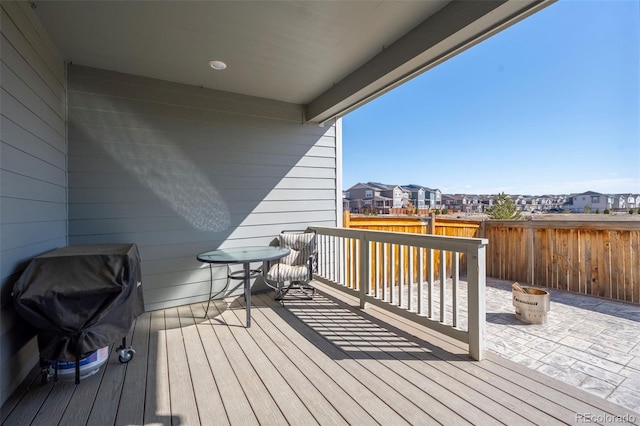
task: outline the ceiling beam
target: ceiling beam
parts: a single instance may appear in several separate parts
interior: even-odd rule
[[[377,55],[327,90],[305,106],[305,121],[321,123],[345,114],[363,104],[462,51],[551,4],[556,0],[486,0],[484,1],[453,1],[428,18],[391,45],[386,47]]]

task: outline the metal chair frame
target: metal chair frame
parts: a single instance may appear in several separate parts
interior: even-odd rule
[[[317,258],[317,233],[313,230],[282,230],[278,237],[278,245],[281,241],[280,235],[285,234],[314,234],[312,241],[313,246],[311,253],[306,260],[307,264],[307,276],[304,280],[286,280],[281,278],[280,273],[280,268],[278,268],[278,275],[275,280],[268,277],[271,268],[280,263],[284,263],[282,259],[271,262],[265,262],[264,268],[266,272],[264,276],[265,283],[270,287],[276,291],[276,300],[283,301],[285,296],[292,290],[297,290],[306,299],[313,299],[316,289],[309,283],[313,278],[313,274],[316,270]],[[287,281],[290,283],[285,285]]]

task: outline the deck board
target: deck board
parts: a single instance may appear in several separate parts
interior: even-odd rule
[[[428,413],[436,422],[462,424],[466,423],[499,424],[499,416],[513,417],[513,412],[508,410],[503,414],[504,408],[463,383],[443,374],[431,365],[434,362],[444,361],[433,356],[408,339],[393,337],[371,339],[366,335],[353,331],[349,333],[360,348],[367,348],[366,354],[377,363],[371,369],[382,377],[381,371],[392,386],[418,406],[428,408]],[[306,312],[312,311],[313,300],[303,304]],[[383,336],[394,336],[381,329],[374,332]],[[389,350],[403,346],[403,351]],[[329,336],[338,334],[330,331]],[[441,384],[446,382],[449,386],[445,387]],[[322,327],[327,328],[329,324],[325,323]],[[369,344],[377,340],[378,344]],[[346,320],[353,319],[346,316]]]
[[[458,413],[441,403],[421,386],[428,385],[423,381],[416,384],[415,380],[419,380],[419,374],[415,374],[409,379],[398,370],[400,363],[396,363],[389,359],[389,349],[395,349],[406,343],[373,327],[364,335],[357,326],[353,331],[344,331],[345,322],[352,324],[355,319],[351,316],[336,315],[336,313],[327,313],[326,309],[320,310],[314,308],[313,301],[305,302],[298,302],[307,315],[307,322],[311,317],[315,330],[329,340],[346,349],[352,347],[359,355],[352,361],[360,365],[366,370],[380,378],[388,386],[395,392],[386,398],[399,400],[399,409],[407,416],[407,421],[414,423],[427,419],[438,422],[449,421],[459,424],[467,423]],[[349,356],[349,351],[344,355],[347,360]],[[378,341],[380,346],[370,343]],[[289,307],[295,313],[297,309]],[[413,408],[407,404],[414,404]],[[405,347],[403,351],[409,349]]]
[[[277,367],[261,349],[255,341],[255,333],[248,334],[242,329],[243,323],[237,315],[240,305],[236,304],[232,304],[232,309],[228,311],[234,315],[227,315],[231,331],[241,349],[247,358],[252,358],[250,360],[254,370],[271,395],[276,405],[285,418],[288,423],[297,423],[307,425],[317,424],[316,420],[297,394],[278,371]]]
[[[304,324],[299,323],[291,312],[276,305],[280,318],[272,317],[282,332],[286,333],[289,338],[294,340],[299,347],[306,353],[310,360],[338,382],[340,386],[347,394],[352,395],[361,407],[376,421],[382,424],[407,424],[406,420],[384,401],[384,395],[380,391],[389,387],[378,379],[369,375],[358,366],[353,364],[347,365],[341,361],[344,356],[341,350]],[[291,329],[290,324],[294,324],[295,330]],[[380,389],[375,387],[381,385]]]
[[[76,392],[81,392],[81,394],[71,398],[67,405],[60,402],[55,402],[65,409],[59,424],[86,424],[91,413],[93,402],[97,396],[102,377],[105,373],[105,368],[101,368],[96,375],[95,380],[86,380],[87,387],[78,388],[72,383],[68,383],[64,386],[70,386],[74,387]],[[111,352],[108,364],[112,361],[113,354]],[[56,389],[58,385],[57,383],[53,390],[56,394],[58,391]],[[46,413],[46,408],[41,412]],[[58,383],[63,385],[63,382]]]
[[[127,340],[127,344],[134,348],[136,352],[133,357],[125,367],[126,371],[123,387],[116,418],[116,424],[121,425],[129,425],[142,424],[144,416],[145,388],[141,385],[146,382],[148,364],[145,362],[132,362],[139,358],[145,361],[149,359],[149,351],[150,315],[143,315],[136,320],[131,340]],[[119,346],[120,342],[115,344]]]
[[[252,298],[252,328],[244,328],[245,316],[242,298],[214,302],[205,318],[203,303],[145,313],[137,319],[129,337],[137,353],[128,364],[119,364],[115,350],[97,374],[84,380],[77,386],[71,382],[41,385],[37,368],[2,408],[2,425],[69,424],[251,425],[264,424],[321,425],[360,424],[551,424],[576,423],[576,413],[623,415],[629,413],[621,407],[522,366],[491,354],[483,362],[470,361],[464,345],[409,321],[373,308],[360,310],[356,301],[319,284],[320,291],[313,301],[289,299],[283,305],[273,300],[272,294],[257,294]]]
[[[272,345],[262,347],[271,349],[268,353],[273,354],[276,347],[281,356],[275,355],[280,371],[286,378],[293,377],[288,383],[295,383],[299,394],[307,396],[304,401],[308,404],[321,404],[329,411],[335,411],[342,420],[338,419],[334,413],[328,414],[331,422],[325,424],[340,424],[346,421],[349,425],[359,422],[371,424],[375,422],[372,416],[357,403],[353,396],[346,392],[334,379],[328,372],[310,358],[304,342],[299,340],[305,337],[292,330],[282,318],[270,309],[259,308],[251,311],[259,319],[258,326],[269,335]]]
[[[149,344],[147,351],[149,355],[147,362],[147,370],[148,374],[146,379],[144,419],[144,424],[174,424],[171,412],[169,379],[167,357],[165,327],[166,329],[164,311],[155,311],[144,315],[150,317]],[[136,357],[136,360],[129,361],[137,363],[140,357]]]
[[[100,369],[105,371],[101,378],[97,394],[94,400],[90,401],[87,394],[79,386],[75,386],[77,391],[73,396],[82,400],[79,405],[88,404],[93,404],[87,423],[90,424],[114,424],[117,414],[119,406],[120,396],[122,392],[127,365],[120,363],[117,359],[117,355],[113,349],[121,342],[117,342],[111,345],[112,350],[109,356],[109,361]],[[94,377],[91,377],[85,380],[87,382]]]
[[[220,319],[229,327],[216,327],[214,330],[232,368],[236,375],[257,419],[260,424],[279,425],[286,425],[287,421],[283,413],[257,372],[258,366],[253,366],[254,354],[246,354],[242,349],[231,330],[235,328],[245,333],[244,324],[237,323],[233,310],[242,308],[236,307],[219,312]]]
[[[479,419],[490,423],[495,421],[504,422],[516,422],[521,425],[530,423],[529,416],[534,414],[549,424],[554,424],[554,419],[533,409],[525,400],[520,399],[505,391],[500,387],[505,383],[497,383],[498,378],[463,370],[460,366],[467,360],[467,352],[459,350],[459,346],[449,344],[443,341],[439,344],[450,346],[451,352],[444,350],[437,346],[425,347],[424,342],[412,340],[411,334],[402,334],[401,329],[394,329],[394,336],[402,335],[407,342],[413,342],[417,346],[418,352],[411,350],[402,353],[425,362],[415,363],[412,367],[422,374],[423,379],[431,378],[435,379],[436,386],[431,391],[434,395],[438,392],[442,394],[442,401],[446,401],[447,405],[462,408],[459,412],[470,421],[477,423]],[[463,399],[461,403],[455,399],[445,398],[446,393],[452,393]],[[478,410],[483,414],[479,417],[470,416],[475,412],[476,416]],[[394,368],[399,372],[398,362]]]
[[[214,331],[215,327],[225,327],[225,324],[220,321],[216,317],[211,323],[200,320],[196,322],[206,355],[212,370],[212,374],[216,384],[218,392],[222,400],[229,423],[236,424],[257,425],[258,421],[254,414],[250,404],[230,363]],[[198,305],[192,305],[192,310],[197,318],[201,318],[204,313],[204,309]],[[221,304],[224,302],[217,302],[213,305]]]
[[[200,334],[196,327],[193,312],[189,306],[183,306],[178,309],[186,350],[186,361],[191,372],[192,381],[194,390],[195,402],[197,406],[200,417],[201,424],[216,424],[221,425],[228,424],[226,415],[223,403],[213,376],[211,373],[212,368],[206,355]]]
[[[169,368],[170,399],[172,416],[179,418],[181,424],[200,424],[200,420],[195,398],[192,378],[192,374],[205,374],[198,371],[191,372],[189,368],[186,345],[190,343],[183,335],[183,331],[181,326],[177,308],[165,309],[165,314],[167,353],[167,363]]]

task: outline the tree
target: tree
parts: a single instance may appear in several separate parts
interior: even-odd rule
[[[522,218],[522,214],[517,208],[513,200],[509,197],[503,192],[498,195],[498,196],[493,205],[489,210],[489,219],[510,219],[517,220]]]

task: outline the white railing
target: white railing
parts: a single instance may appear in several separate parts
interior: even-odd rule
[[[485,248],[489,240],[477,238],[449,237],[392,232],[322,227],[310,227],[318,233],[318,270],[314,278],[335,288],[359,297],[361,309],[369,303],[407,318],[468,344],[470,358],[482,361],[485,353],[485,289],[486,279]],[[466,270],[466,282],[459,280]],[[461,292],[461,287],[466,285],[466,295]]]

